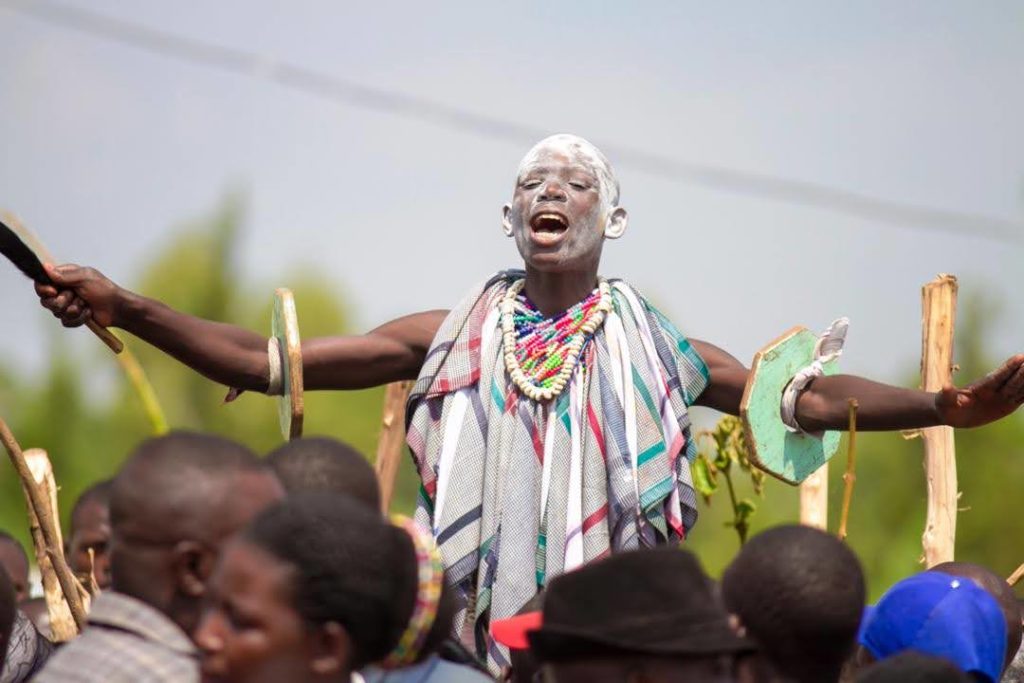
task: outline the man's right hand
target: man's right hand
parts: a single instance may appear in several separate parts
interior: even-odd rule
[[[59,319],[65,327],[77,327],[91,319],[103,327],[119,326],[119,310],[122,299],[123,290],[97,270],[72,264],[56,266],[46,263],[45,268],[54,285],[35,284],[35,289],[41,300],[41,305],[51,311],[55,317]]]

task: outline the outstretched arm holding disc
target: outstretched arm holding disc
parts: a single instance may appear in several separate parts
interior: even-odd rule
[[[269,374],[267,340],[264,336],[234,325],[206,320],[179,312],[158,301],[141,296],[119,286],[94,269],[67,264],[56,267],[45,266],[55,285],[36,285],[42,304],[68,327],[78,326],[91,319],[104,326],[116,326],[128,331],[211,379],[234,388],[262,392],[267,390]],[[363,335],[328,337],[304,341],[302,346],[305,389],[359,389],[416,377],[432,340],[446,312],[429,311],[406,316],[387,323]]]
[[[858,402],[858,427],[867,431],[913,429],[944,425],[961,428],[980,426],[1009,415],[1024,403],[1024,353],[1009,359],[997,370],[963,388],[949,387],[935,393],[893,386],[852,375],[829,375],[815,378],[798,399],[796,417],[801,427],[808,432],[845,429],[848,421],[848,399],[855,398]],[[749,371],[742,363],[718,347],[700,340],[690,340],[709,368],[711,382],[697,403],[731,414],[738,414]]]

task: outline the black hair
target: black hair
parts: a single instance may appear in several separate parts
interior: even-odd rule
[[[933,566],[927,571],[943,573],[969,579],[986,591],[996,600],[1004,616],[1007,628],[1007,643],[1004,664],[1004,670],[1015,657],[1022,641],[1022,620],[1024,613],[1012,587],[1001,577],[982,565],[964,562],[949,561]]]
[[[723,600],[727,609],[739,618],[749,638],[757,642],[765,656],[780,673],[799,682],[818,683],[837,680],[844,662],[853,650],[865,600],[865,583],[859,560],[845,544],[828,534],[810,527],[790,525],[775,528],[762,533],[747,543],[725,572],[721,584]]]
[[[130,519],[142,510],[156,516],[167,524],[172,522],[180,527],[195,526],[197,531],[210,531],[211,524],[222,520],[212,519],[204,512],[225,503],[223,484],[242,472],[265,472],[273,476],[268,466],[247,447],[224,437],[176,430],[170,434],[145,440],[135,449],[112,482],[110,492],[110,517],[112,528]],[[165,527],[165,534],[174,531]]]
[[[24,547],[18,539],[8,532],[0,529],[0,542],[6,541],[13,545],[20,553],[25,560],[26,564],[29,564],[29,559]]]
[[[87,505],[91,503],[95,503],[101,506],[109,508],[110,502],[111,492],[113,488],[113,479],[106,479],[90,486],[81,493],[73,505],[70,516],[70,535],[73,535],[78,525],[77,520],[82,509]]]
[[[345,629],[353,643],[353,669],[359,669],[388,655],[398,642],[411,617],[418,591],[418,569],[413,541],[406,531],[389,523],[376,511],[349,497],[319,493],[296,494],[259,514],[243,533],[243,538],[293,567],[292,594],[296,611],[310,624],[338,623]],[[432,633],[437,642],[426,644],[424,650],[438,645],[450,626],[451,616],[440,614]]]
[[[292,440],[272,451],[267,457],[267,462],[275,472],[288,493],[310,492],[341,493],[363,502],[375,511],[380,509],[380,492],[375,472],[363,455],[350,445],[328,437],[311,437]]]
[[[856,683],[971,683],[977,679],[943,658],[927,655],[914,651],[907,651],[883,660],[872,665],[860,673],[856,679]]]
[[[8,642],[10,638],[16,615],[16,596],[12,581],[4,568],[0,565],[0,674],[1,676],[6,657]]]

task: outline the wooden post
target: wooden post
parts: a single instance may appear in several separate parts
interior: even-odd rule
[[[828,522],[828,461],[817,470],[805,479],[800,485],[800,523],[823,530],[827,530]]]
[[[1007,583],[1011,586],[1015,586],[1020,580],[1024,575],[1024,564],[1021,564],[1013,573],[1009,578],[1008,576]]]
[[[56,642],[66,642],[76,637],[80,633],[65,599],[51,558],[46,549],[46,545],[38,517],[29,503],[30,527],[37,564],[40,572],[49,618],[52,639]],[[36,448],[24,450],[25,459],[36,485],[43,490],[48,502],[52,519],[59,519],[57,504],[56,487],[52,466],[45,450]],[[55,531],[59,540],[61,536],[59,526]],[[28,493],[23,484],[27,502]]]
[[[405,406],[414,382],[404,381],[387,384],[381,422],[381,431],[379,436],[375,468],[380,488],[382,511],[386,514],[390,507],[398,468],[405,440]]]
[[[64,559],[57,521],[52,514],[44,490],[37,485],[19,445],[5,422],[0,418],[0,439],[8,453],[22,484],[27,497],[28,507],[36,515],[45,547],[45,553],[51,558],[52,564],[76,625],[80,631],[85,628],[87,613],[81,597],[78,583]]]
[[[921,430],[925,451],[924,463],[927,485],[927,509],[926,524],[922,539],[925,565],[929,567],[954,559],[957,506],[957,476],[955,456],[954,431],[951,427],[939,426]],[[933,392],[938,391],[951,383],[953,346],[957,291],[957,281],[954,276],[942,274],[922,288],[923,328],[921,373],[923,390]]]

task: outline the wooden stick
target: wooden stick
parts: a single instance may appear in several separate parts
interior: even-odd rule
[[[382,512],[387,513],[390,507],[398,468],[405,440],[405,403],[414,383],[406,381],[387,384],[381,423],[382,423],[378,444],[375,468],[380,488]]]
[[[127,377],[140,398],[145,412],[150,421],[154,434],[158,436],[166,434],[169,428],[164,412],[153,387],[137,358],[127,347],[123,347],[122,352],[118,354],[117,359]]]
[[[85,628],[86,621],[86,611],[79,592],[78,583],[64,559],[56,520],[52,515],[44,492],[36,483],[19,445],[5,422],[0,418],[0,439],[8,453],[26,493],[29,506],[36,515],[45,546],[45,551],[51,559],[59,583],[79,631]]]
[[[856,422],[857,411],[859,406],[857,400],[853,398],[848,398],[849,416],[848,439],[847,467],[843,476],[844,484],[844,491],[839,528],[837,535],[840,540],[845,540],[847,536],[847,526],[853,491],[856,480],[855,468],[856,462],[856,437],[857,433]]]
[[[48,552],[38,517],[29,502],[28,509],[30,520],[30,527],[37,564],[39,569],[46,602],[52,639],[56,642],[66,642],[76,637],[80,633],[65,599],[53,564],[53,560]],[[56,489],[55,481],[51,464],[45,450],[36,448],[31,448],[24,451],[24,456],[35,483],[43,490],[49,504],[50,513],[53,519],[58,519]],[[29,494],[23,485],[27,504]],[[60,538],[60,528],[56,532]]]
[[[951,427],[939,426],[922,430],[925,452],[925,465],[927,485],[927,509],[926,524],[922,539],[925,564],[929,567],[954,559],[958,491],[955,453],[954,432]],[[953,344],[957,291],[957,279],[949,275],[941,275],[922,288],[922,390],[936,392],[951,383]]]
[[[1024,576],[1024,564],[1021,564],[1011,575],[1007,580],[1007,583],[1011,586],[1015,586]]]
[[[828,513],[828,475],[829,467],[827,461],[821,467],[805,479],[800,485],[800,523],[809,526],[827,531]]]
[[[5,211],[0,213],[9,227],[36,255],[41,261],[56,265],[61,263],[54,259],[52,255],[33,232],[24,225],[17,216]],[[106,328],[102,327],[90,318],[86,323],[86,327],[100,339],[116,354],[122,353],[124,347],[122,341]]]

